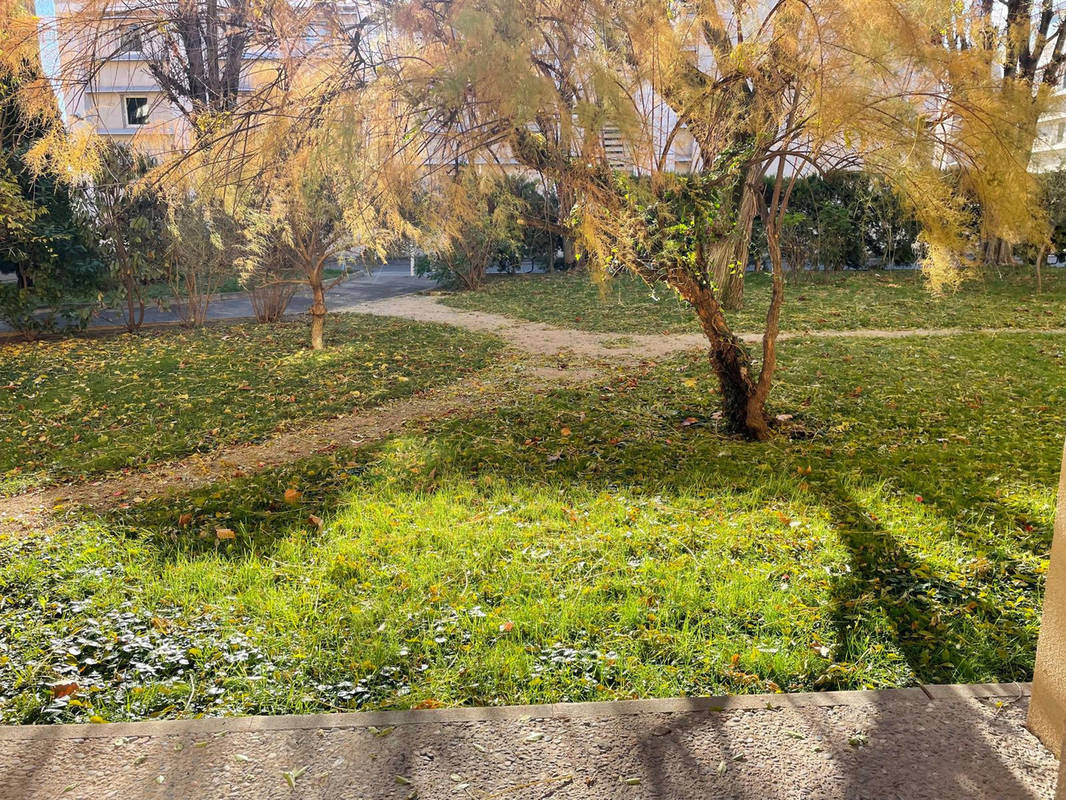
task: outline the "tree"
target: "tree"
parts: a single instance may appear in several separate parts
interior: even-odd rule
[[[1000,0],[998,5],[991,0],[967,0],[956,5],[953,20],[942,31],[944,45],[958,62],[969,61],[990,74],[1002,101],[1018,112],[1016,124],[1000,126],[996,133],[1007,146],[1011,160],[1027,166],[1031,161],[1041,115],[1050,109],[1053,101],[1052,94],[1066,75],[1066,8],[1052,0]],[[985,209],[982,218],[982,259],[988,263],[1006,263],[1012,260],[1012,247],[1020,243],[1044,243],[1048,232],[1041,221],[1013,213],[1016,209],[1009,206],[1001,209]],[[1002,178],[998,169],[990,169],[987,174],[974,174],[973,178],[980,181],[996,181]]]
[[[1031,182],[1002,133],[1024,115],[971,56],[945,50],[940,33],[958,17],[955,3],[912,0],[817,0],[669,2],[665,0],[452,0],[445,2],[408,1],[396,14],[419,56],[404,63],[409,96],[431,129],[468,139],[472,146],[505,148],[524,166],[565,183],[575,191],[582,236],[599,266],[622,265],[651,283],[666,283],[692,306],[705,333],[729,425],[744,436],[763,440],[772,434],[766,405],[777,363],[776,343],[784,291],[781,237],[795,183],[801,172],[839,170],[860,165],[892,186],[921,227],[927,271],[936,288],[960,281],[974,232],[968,198],[976,197],[985,211],[1037,218]],[[751,217],[762,222],[773,277],[758,369],[727,321],[723,282],[715,277],[723,260],[736,270],[747,263]],[[552,54],[555,29],[569,29],[581,99],[573,108],[574,144],[562,147],[540,129],[538,119],[569,114],[572,108],[540,64]],[[670,140],[683,130],[693,138],[699,155],[692,176],[672,175],[665,167]],[[605,128],[620,132],[631,169],[613,169],[602,138]],[[771,182],[769,194],[762,193],[764,176]],[[994,163],[995,181],[984,177]]]
[[[51,101],[34,106],[22,103],[28,89],[35,87],[39,90],[40,74],[34,51],[4,53],[0,60],[0,273],[15,273],[15,284],[0,285],[0,317],[28,336],[54,327],[59,323],[80,325],[87,322],[92,307],[73,303],[75,295],[88,296],[100,286],[102,267],[86,217],[80,213],[68,188],[48,174],[35,175],[24,160],[27,151],[61,125],[54,96],[44,93]]]
[[[286,310],[299,285],[300,270],[298,264],[293,263],[293,254],[288,246],[284,222],[267,214],[246,211],[242,222],[244,226],[244,242],[238,264],[241,281],[248,293],[257,321],[261,323],[270,323],[278,321]]]
[[[422,194],[417,214],[415,240],[428,257],[428,265],[423,271],[442,281],[468,289],[478,289],[484,282],[487,270],[493,260],[502,257],[521,258],[522,216],[528,209],[526,202],[514,192],[504,177],[486,169],[467,165],[453,175],[435,174]]]
[[[226,279],[235,273],[234,263],[241,243],[241,238],[236,219],[217,199],[200,197],[190,193],[175,193],[167,201],[167,255],[170,286],[179,302],[179,310],[184,324],[189,327],[202,325],[206,321],[210,300]]]
[[[95,142],[101,149],[95,159],[97,169],[91,179],[79,184],[85,203],[92,210],[101,247],[109,263],[116,288],[113,301],[121,309],[127,332],[136,332],[143,324],[147,301],[147,288],[150,283],[167,279],[166,257],[168,246],[165,202],[144,179],[152,167],[150,159],[126,145],[110,142]]]
[[[268,258],[284,270],[297,271],[311,291],[311,348],[323,349],[327,291],[343,278],[325,279],[327,263],[351,255],[367,260],[383,258],[390,243],[413,231],[402,213],[411,209],[413,151],[405,158],[405,148],[415,140],[406,126],[406,115],[397,107],[387,86],[365,84],[347,92],[322,94],[318,83],[303,85],[295,80],[273,104],[288,111],[283,115],[261,115],[238,158],[234,158],[225,142],[204,150],[192,165],[204,190],[226,186],[225,194],[243,195],[241,202],[251,210],[246,216],[251,244],[247,266],[262,265]]]
[[[341,19],[339,7],[333,4],[307,4],[273,3],[268,6],[249,0],[163,0],[84,0],[73,5],[52,23],[59,53],[59,73],[54,79],[76,95],[84,91],[117,59],[134,52],[172,109],[186,122],[195,147],[203,139],[210,141],[220,117],[262,107],[277,87],[287,81],[286,62],[293,57],[305,58],[325,29],[330,28],[330,40],[347,36],[355,45],[352,52],[360,56],[361,20]]]
[[[327,311],[326,292],[341,279],[325,280],[325,269],[328,262],[339,257],[354,245],[354,240],[346,224],[339,200],[339,188],[321,151],[308,150],[289,157],[271,183],[271,197],[264,211],[271,217],[283,223],[284,237],[281,242],[288,252],[286,260],[301,272],[311,291],[311,348],[317,350],[324,349],[324,328]]]
[[[219,3],[215,0],[177,0],[161,3],[90,0],[79,4],[57,24],[61,70],[54,80],[73,93],[86,91],[97,74],[126,51],[139,51],[149,72],[186,123],[187,135],[136,183],[138,193],[122,193],[122,181],[103,182],[113,193],[102,198],[109,211],[133,212],[132,200],[148,198],[148,187],[163,194],[185,193],[226,210],[257,206],[257,213],[278,223],[262,227],[285,231],[282,243],[307,280],[312,292],[312,343],[322,347],[327,283],[323,280],[325,262],[351,245],[368,253],[376,252],[385,237],[376,206],[380,197],[392,197],[384,182],[396,177],[396,171],[374,171],[387,163],[389,146],[380,148],[381,134],[370,126],[384,121],[386,131],[396,129],[394,109],[387,104],[373,108],[364,101],[375,84],[376,38],[370,35],[381,16],[365,6],[345,7],[330,3]],[[75,125],[69,132],[58,132],[34,148],[33,161],[42,172],[49,167],[69,180],[107,170],[105,150],[89,125]],[[118,234],[123,230],[140,243],[149,219],[135,214],[116,227],[105,217],[108,246],[116,255],[127,300],[127,317],[136,320],[135,268],[147,269],[149,261],[123,258],[133,241]],[[27,9],[5,5],[7,18],[37,37],[45,20],[26,26]],[[321,133],[327,122],[337,141],[331,144]],[[347,147],[343,158],[335,158],[342,141]]]

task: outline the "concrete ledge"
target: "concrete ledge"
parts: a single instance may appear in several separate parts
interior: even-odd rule
[[[30,740],[43,741],[67,739],[208,734],[227,732],[386,727],[414,724],[432,724],[504,720],[600,718],[663,713],[710,713],[728,711],[798,709],[807,707],[924,705],[932,703],[999,697],[1028,697],[1030,690],[1028,683],[949,685],[882,690],[763,694],[487,707],[466,707],[435,709],[327,713],[323,714],[203,718],[193,719],[92,724],[0,726],[0,740]]]
[[[946,700],[968,698],[996,698],[1029,697],[1031,693],[1031,683],[1015,683],[960,684],[938,685],[923,684],[921,688],[934,700]]]

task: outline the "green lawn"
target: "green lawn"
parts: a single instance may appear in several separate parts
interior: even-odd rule
[[[337,314],[327,323],[327,350],[316,354],[308,349],[307,322],[211,327],[194,331],[155,331],[141,334],[0,345],[0,495],[58,480],[98,475],[103,472],[197,452],[207,452],[227,443],[255,440],[305,420],[327,417],[374,405],[437,384],[449,382],[486,365],[496,348],[491,339],[454,328],[376,317]]]
[[[781,346],[785,369],[774,396],[776,412],[794,414],[790,434],[759,445],[720,434],[706,367],[694,357],[608,376],[594,386],[517,399],[500,412],[440,421],[354,454],[341,452],[162,503],[150,500],[139,507],[0,542],[0,717],[9,722],[33,722],[574,700],[1027,679],[1031,673],[1066,412],[1066,337],[1028,333],[931,339],[790,341]]]
[[[1016,274],[970,282],[953,296],[937,298],[930,295],[919,272],[909,271],[833,272],[787,288],[781,327],[786,330],[806,330],[874,328],[903,329],[936,327],[1011,328],[1039,329],[1066,327],[1066,269],[1045,269],[1043,293],[1037,294],[1032,270],[1018,270]],[[593,331],[636,333],[682,332],[698,330],[693,314],[665,284],[653,289],[630,276],[620,276],[598,287],[586,273],[492,277],[485,289],[446,296],[442,302],[457,308],[498,313],[518,318]],[[769,297],[769,281],[767,275],[748,275],[745,308],[727,315],[736,331],[762,331]]]

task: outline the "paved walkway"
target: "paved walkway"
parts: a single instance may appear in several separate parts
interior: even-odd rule
[[[396,262],[384,265],[370,274],[355,272],[328,292],[326,300],[330,312],[350,311],[355,307],[367,302],[400,296],[433,288],[436,284],[431,280],[410,276],[408,264]],[[241,319],[255,317],[250,301],[244,292],[222,295],[208,306],[208,320]],[[124,325],[121,313],[115,309],[97,314],[88,326],[92,329],[109,328]],[[148,306],[145,312],[145,324],[160,324],[178,322],[179,318],[175,311]],[[311,303],[310,291],[301,287],[289,305],[287,314],[300,314],[309,311]],[[10,332],[10,327],[0,321],[0,333]]]
[[[1058,767],[1055,760],[1023,726],[1028,700],[1027,684],[962,687],[929,687],[901,690],[515,707],[98,725],[0,728],[0,797],[23,800],[58,798],[142,800],[147,798],[261,800],[284,798],[355,800],[415,798],[623,799],[840,800],[1051,800]]]

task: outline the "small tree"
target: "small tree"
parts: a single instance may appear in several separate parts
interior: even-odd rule
[[[326,263],[339,257],[353,246],[353,239],[344,219],[344,212],[340,205],[337,185],[324,152],[308,149],[291,155],[271,184],[269,201],[264,211],[279,222],[283,237],[281,244],[288,252],[283,260],[298,270],[311,291],[311,348],[317,350],[324,349],[324,329],[327,312],[326,294],[340,279],[327,281],[325,277]]]
[[[135,332],[143,325],[148,296],[146,291],[149,284],[167,279],[167,246],[166,207],[162,199],[143,179],[152,166],[149,158],[126,145],[112,142],[98,142],[99,150],[96,173],[91,182],[82,186],[84,201],[94,217],[99,238],[116,287],[109,301],[121,310],[127,331]]]
[[[520,257],[523,233],[521,224],[522,216],[527,210],[527,202],[514,192],[502,176],[465,165],[452,177],[437,176],[423,196],[418,211],[416,241],[428,257],[421,271],[444,283],[475,290],[483,285],[488,267],[496,258]]]
[[[17,60],[12,63],[0,56],[0,273],[16,275],[14,283],[0,283],[0,317],[25,335],[32,336],[61,324],[82,326],[87,322],[94,308],[84,301],[99,289],[103,271],[87,220],[78,211],[68,187],[46,174],[33,174],[24,159],[27,150],[61,125],[55,104],[30,111],[19,101],[25,87],[36,81],[40,75],[35,61]]]
[[[248,292],[257,321],[261,323],[272,323],[278,321],[286,310],[300,283],[299,267],[291,262],[293,254],[287,243],[282,222],[265,214],[253,214],[245,216],[245,238],[242,255],[239,261],[241,283]]]
[[[226,280],[236,273],[236,260],[240,243],[240,233],[233,215],[227,212],[219,200],[184,194],[171,199],[167,206],[168,251],[169,281],[175,296],[179,301],[178,309],[184,324],[189,327],[202,325],[206,321],[208,308],[212,297]]]

